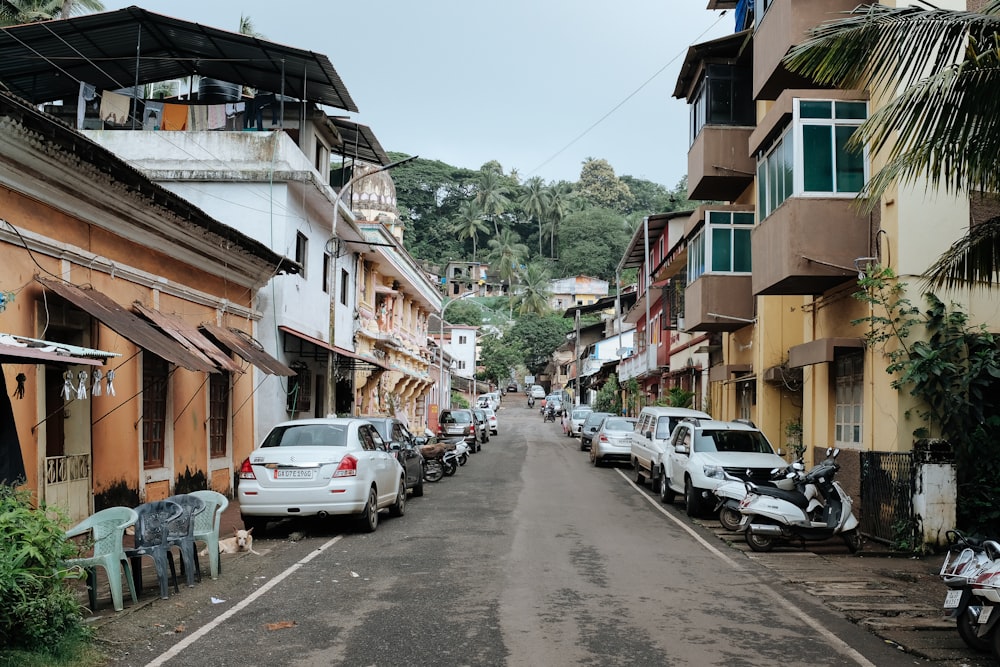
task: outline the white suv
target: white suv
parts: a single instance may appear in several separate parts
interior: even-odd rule
[[[749,422],[685,419],[678,424],[672,434],[668,454],[658,488],[662,502],[672,502],[676,494],[683,494],[688,516],[701,515],[711,503],[713,489],[726,479],[724,471],[744,478],[749,470],[751,480],[767,480],[774,468],[787,466],[787,462],[777,454],[761,431]]]
[[[641,410],[635,427],[630,437],[631,445],[631,461],[635,471],[637,484],[643,484],[646,479],[650,479],[655,489],[665,464],[671,435],[675,427],[682,419],[691,417],[710,420],[711,416],[705,412],[687,408],[660,406],[647,406]]]

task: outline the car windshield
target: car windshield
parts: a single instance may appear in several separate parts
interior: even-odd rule
[[[591,410],[581,409],[573,410],[572,417],[575,420],[584,420],[591,412]]]
[[[774,453],[768,442],[760,432],[754,431],[730,430],[719,430],[717,431],[703,431],[695,441],[695,451],[702,452],[726,452],[759,453],[773,454]]]
[[[275,427],[268,435],[261,447],[308,446],[322,446],[343,447],[347,445],[347,439],[348,428],[346,424],[309,424],[305,425],[292,425]]]
[[[608,413],[591,412],[587,417],[585,422],[585,426],[596,426],[600,424],[608,415]]]
[[[471,422],[471,413],[463,412],[449,412],[443,414],[441,418],[441,424],[466,424]]]
[[[674,417],[660,417],[657,422],[655,438],[669,438],[679,419]]]
[[[632,419],[615,417],[610,417],[604,422],[603,429],[606,431],[632,431],[637,420]]]

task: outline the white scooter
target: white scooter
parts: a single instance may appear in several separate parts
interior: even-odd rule
[[[739,510],[743,516],[739,527],[751,549],[758,552],[772,551],[776,540],[823,541],[840,534],[851,553],[857,552],[861,545],[857,518],[853,515],[851,498],[833,478],[840,467],[836,460],[840,449],[828,449],[826,458],[802,477],[802,485],[814,484],[824,500],[821,512],[809,515],[810,499],[799,490],[788,491],[770,487],[747,485],[747,495],[740,504]]]
[[[943,605],[946,617],[955,620],[959,635],[969,648],[982,652],[990,652],[993,648],[994,631],[989,618],[995,610],[989,608],[1000,601],[1000,582],[997,578],[997,571],[1000,564],[1000,543],[992,540],[979,540],[965,536],[956,530],[946,532],[950,547],[938,575],[949,589]]]
[[[816,486],[812,484],[802,484],[801,480],[804,476],[804,465],[800,459],[783,468],[773,468],[769,480],[759,483],[752,482],[750,478],[751,472],[748,468],[745,476],[741,478],[726,471],[721,471],[725,479],[712,491],[717,500],[715,510],[718,514],[719,521],[723,528],[734,532],[738,531],[743,516],[739,510],[739,505],[748,493],[747,484],[775,487],[788,491],[798,490],[804,493],[810,500],[810,507],[806,509],[811,516],[822,505]]]

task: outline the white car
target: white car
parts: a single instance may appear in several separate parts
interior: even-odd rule
[[[498,421],[496,413],[493,409],[487,408],[483,409],[487,416],[487,420],[489,425],[491,435],[498,435]]]
[[[360,528],[366,532],[376,531],[380,509],[387,508],[392,516],[404,515],[406,496],[405,475],[403,469],[379,434],[374,425],[363,419],[343,418],[319,418],[290,421],[276,424],[262,442],[243,462],[239,472],[238,496],[242,520],[247,530],[256,529],[257,536],[265,531],[268,521],[291,517],[323,517],[335,515],[357,515]]]
[[[581,430],[584,422],[593,410],[587,406],[578,406],[573,408],[569,416],[569,427],[566,434],[571,437],[579,437],[581,434]]]
[[[603,420],[601,426],[596,433],[593,438],[590,450],[590,459],[594,466],[599,466],[603,463],[611,460],[630,461],[630,434],[636,425],[636,418],[613,416],[609,416]]]

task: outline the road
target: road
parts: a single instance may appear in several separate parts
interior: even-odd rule
[[[299,667],[339,665],[770,665],[777,664],[910,666],[916,661],[833,613],[798,589],[782,585],[774,576],[687,519],[679,507],[663,508],[648,490],[636,487],[623,467],[593,467],[578,442],[519,403],[499,410],[501,431],[453,477],[426,486],[425,497],[411,499],[404,518],[384,518],[375,534],[356,533],[340,523],[276,526],[254,546],[262,555],[242,555],[225,561],[219,581],[205,581],[166,602],[158,600],[103,626],[100,633],[117,650],[112,665],[285,665]]]

